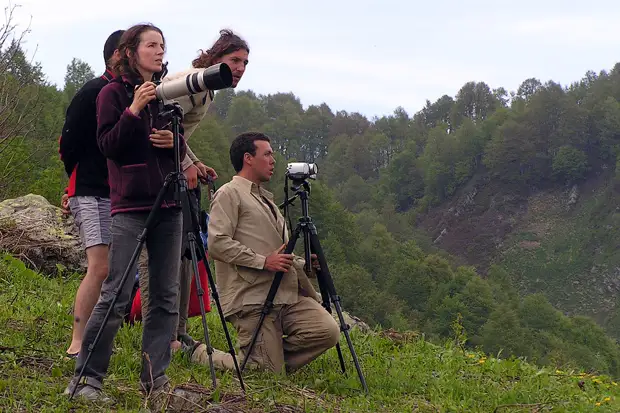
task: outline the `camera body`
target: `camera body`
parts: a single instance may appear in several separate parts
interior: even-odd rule
[[[293,181],[302,181],[308,179],[316,179],[318,171],[317,165],[313,163],[297,162],[289,163],[288,162],[286,175]]]

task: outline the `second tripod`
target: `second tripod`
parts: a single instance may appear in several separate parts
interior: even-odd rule
[[[360,380],[365,392],[368,393],[368,388],[349,334],[350,327],[345,321],[340,302],[340,298],[337,293],[332,279],[324,253],[320,244],[316,228],[309,215],[308,198],[310,187],[306,180],[293,180],[292,189],[296,191],[296,195],[290,200],[286,200],[283,206],[287,207],[297,196],[301,201],[302,215],[287,244],[284,253],[291,254],[299,237],[303,232],[305,262],[308,269],[310,265],[312,253],[316,254],[320,269],[316,270],[318,282],[322,298],[322,305],[331,315],[332,311],[330,302],[334,305],[340,324],[340,330],[344,334]],[[283,277],[285,273],[281,271],[276,273],[265,302],[257,325],[253,333],[250,344],[241,367],[243,371],[255,345],[262,325],[266,317],[274,306],[274,300]],[[346,371],[342,352],[339,343],[336,346],[343,374]]]

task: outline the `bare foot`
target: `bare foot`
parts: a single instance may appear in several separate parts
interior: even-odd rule
[[[170,348],[171,346],[171,351],[174,352],[180,349],[181,347],[181,342],[177,340],[173,340],[175,341],[171,341]]]
[[[81,347],[81,342],[72,342],[70,346],[66,351],[66,352],[68,355],[72,355],[76,354],[80,351]]]

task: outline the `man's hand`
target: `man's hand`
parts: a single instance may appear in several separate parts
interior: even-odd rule
[[[149,136],[150,141],[152,142],[153,146],[160,148],[170,149],[174,147],[173,140],[173,133],[169,130],[157,130],[153,128],[152,132]]]
[[[197,167],[193,165],[190,165],[184,172],[184,174],[187,180],[189,189],[193,189],[197,187],[198,176],[199,172]]]
[[[286,244],[283,244],[280,248],[267,257],[266,258],[264,266],[264,269],[269,271],[276,272],[281,271],[286,273],[293,263],[294,254],[282,254],[281,252],[286,248]]]
[[[70,214],[69,199],[68,193],[67,195],[66,193],[62,195],[61,202],[61,207],[62,213],[66,215]]]
[[[316,271],[320,271],[321,270],[320,265],[318,258],[316,254],[311,254],[311,262],[312,266]]]
[[[218,177],[216,171],[212,168],[203,164],[204,163],[197,161],[199,162],[194,163],[194,165],[198,170],[198,174],[203,184],[207,184],[208,183],[208,179],[215,181]]]

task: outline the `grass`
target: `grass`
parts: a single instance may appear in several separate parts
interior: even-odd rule
[[[362,391],[345,340],[341,343],[349,371],[346,377],[340,374],[336,352],[332,349],[293,376],[281,377],[266,373],[246,373],[247,397],[241,399],[238,383],[231,373],[218,373],[220,388],[211,394],[211,399],[225,404],[235,400],[236,411],[295,412],[349,411],[364,412],[539,412],[552,410],[556,412],[611,412],[620,410],[620,389],[610,378],[573,371],[562,372],[551,368],[540,368],[519,359],[488,357],[481,353],[464,350],[450,340],[442,346],[431,344],[415,333],[377,332],[366,334],[354,329],[351,335],[370,390],[370,396]],[[26,269],[21,262],[5,256],[0,262],[0,411],[110,411],[110,406],[68,400],[62,393],[72,374],[74,362],[63,357],[71,334],[71,306],[79,280],[76,276],[49,278]],[[112,412],[137,411],[144,405],[138,387],[140,360],[141,327],[124,325],[118,334],[104,390],[114,401]],[[208,366],[194,365],[176,353],[168,373],[174,385],[198,385],[211,387]],[[226,347],[223,332],[215,313],[210,313],[207,320],[214,345],[222,350]],[[192,318],[189,332],[195,337],[203,336],[199,318]],[[208,405],[204,404],[192,411],[207,411]]]
[[[618,243],[620,216],[615,209],[618,198],[611,187],[605,186],[592,195],[586,194],[573,211],[567,211],[564,203],[553,197],[547,199],[524,220],[532,227],[547,228],[536,233],[524,228],[515,234],[508,243],[509,247],[500,258],[500,262],[514,277],[514,281],[522,294],[543,292],[554,306],[570,314],[583,314],[594,318],[603,325],[607,313],[615,307],[617,296],[616,291],[608,289],[607,284],[613,285],[615,278],[615,269],[620,263],[620,254],[618,254]],[[521,245],[523,240],[537,242],[536,248]],[[619,335],[610,331],[617,339]]]

